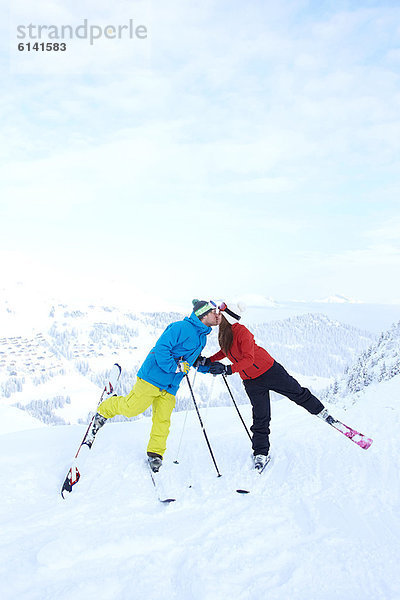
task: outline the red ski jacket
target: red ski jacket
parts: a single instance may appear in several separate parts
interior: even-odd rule
[[[236,322],[232,327],[233,337],[233,343],[227,355],[221,350],[209,358],[213,362],[217,361],[227,356],[231,360],[232,373],[238,372],[242,380],[253,379],[261,375],[271,368],[274,363],[274,359],[270,356],[266,350],[255,343],[253,334],[244,326]]]

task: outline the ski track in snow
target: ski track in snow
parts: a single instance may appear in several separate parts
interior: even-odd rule
[[[369,388],[360,402],[336,416],[375,439],[371,449],[364,451],[335,430],[284,399],[273,403],[271,438],[273,460],[262,475],[253,472],[249,441],[233,408],[214,408],[204,412],[204,421],[222,476],[218,479],[194,412],[190,412],[178,465],[174,465],[184,414],[174,414],[168,452],[161,472],[164,485],[178,500],[166,506],[158,502],[145,462],[145,450],[151,421],[147,417],[131,423],[108,424],[101,430],[82,470],[81,480],[67,500],[61,499],[60,488],[84,428],[79,426],[34,429],[0,436],[0,456],[2,477],[0,563],[0,595],[3,600],[97,600],[165,600],[221,600],[233,598],[240,600],[333,600],[368,597],[377,600],[398,600],[400,596],[399,503],[400,481],[398,470],[400,411],[399,407],[400,377]],[[251,494],[241,495],[234,491],[240,487],[251,489]],[[244,416],[249,424],[250,408],[241,407]]]

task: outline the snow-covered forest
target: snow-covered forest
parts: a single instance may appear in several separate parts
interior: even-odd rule
[[[368,346],[375,337],[371,333],[330,319],[322,314],[306,314],[275,322],[257,324],[251,327],[257,342],[262,346],[268,349],[271,355],[291,370],[306,375],[316,375],[322,377],[334,377],[352,363],[357,355]]]
[[[379,382],[384,380],[388,380],[400,374],[400,321],[393,324],[389,330],[382,332],[377,341],[369,346],[366,350],[362,352],[354,363],[347,367],[343,376],[335,380],[324,393],[322,397],[331,402],[340,402],[350,394],[356,395],[374,382]]]

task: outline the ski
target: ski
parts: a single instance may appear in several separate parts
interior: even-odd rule
[[[81,455],[80,462],[84,454],[91,448],[91,445],[85,444],[85,440],[93,422],[95,415],[93,415],[76,453],[72,464],[68,472],[61,489],[61,496],[65,499],[70,492],[71,494],[73,486],[77,484],[81,476],[78,464],[80,455]],[[116,362],[113,367],[107,382],[106,383],[98,404],[98,405],[104,400],[113,395],[116,386],[120,377],[121,372],[121,368]],[[83,455],[81,453],[83,449],[84,451]]]
[[[154,472],[151,468],[150,464],[148,460],[146,460],[147,465],[149,470],[151,479],[157,495],[158,500],[162,503],[167,504],[176,501],[176,498],[169,497],[163,490],[162,482],[160,478],[159,472]]]
[[[374,441],[372,439],[353,429],[336,419],[331,416],[325,408],[318,416],[338,431],[343,434],[350,439],[360,447],[364,449],[368,449]]]
[[[360,447],[364,449],[368,449],[374,441],[372,439],[353,429],[332,417],[328,417],[327,422],[330,425],[350,439]]]

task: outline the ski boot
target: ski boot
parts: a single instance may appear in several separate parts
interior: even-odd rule
[[[320,418],[325,421],[329,424],[331,424],[335,422],[335,419],[331,416],[326,408],[324,408],[321,412],[316,415],[319,419]]]
[[[263,471],[270,459],[269,455],[257,454],[259,455],[254,455],[253,460],[254,458],[254,468],[259,472]]]
[[[98,413],[94,416],[92,424],[82,444],[86,444],[90,448],[91,448],[98,430],[104,425],[107,420],[107,419]]]
[[[150,467],[153,472],[158,472],[160,468],[162,465],[162,456],[158,454],[152,452],[148,452],[147,454],[148,458],[148,462]]]

